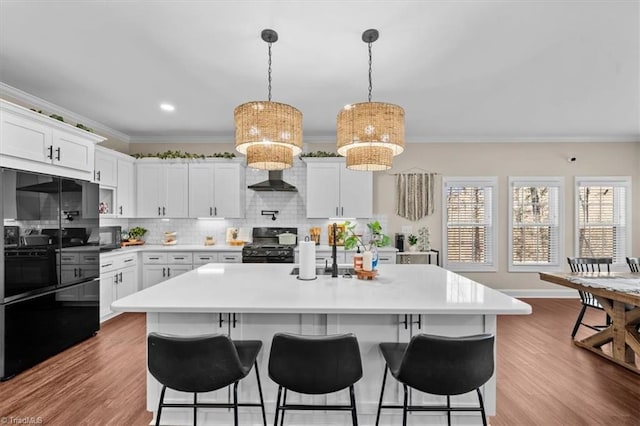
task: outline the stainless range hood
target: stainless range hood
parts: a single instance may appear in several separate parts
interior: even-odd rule
[[[268,180],[261,182],[248,186],[248,188],[257,191],[272,191],[293,192],[297,192],[297,188],[294,186],[282,180],[283,173],[281,169],[276,171],[269,171],[269,175]]]

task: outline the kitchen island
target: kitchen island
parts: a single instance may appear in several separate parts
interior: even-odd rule
[[[233,339],[261,339],[265,345],[258,359],[267,411],[273,415],[277,386],[267,376],[271,338],[277,331],[319,335],[353,332],[359,340],[363,365],[363,378],[355,385],[359,419],[364,426],[374,423],[384,364],[377,346],[382,341],[406,342],[416,332],[455,336],[483,333],[496,333],[496,315],[530,314],[531,306],[452,272],[433,265],[379,265],[378,276],[372,281],[346,277],[332,278],[324,274],[311,281],[302,281],[290,274],[293,264],[216,264],[206,265],[114,302],[111,308],[117,311],[147,312],[147,331],[184,335],[220,332],[229,334]],[[288,424],[345,424],[345,413],[314,412],[291,413],[286,415]],[[230,412],[219,410],[200,410],[198,424],[228,424]],[[348,391],[325,396],[304,396],[291,394],[290,401],[341,403],[348,399]],[[257,401],[258,395],[253,372],[239,384],[239,401]],[[163,424],[190,424],[191,410],[169,409],[163,412]],[[161,387],[154,378],[147,375],[147,409],[155,412]],[[483,388],[488,416],[495,414],[496,400],[495,375]],[[445,413],[415,413],[411,416],[421,416],[419,424],[441,424],[446,421]],[[260,410],[245,408],[240,415],[241,424],[261,424]],[[401,388],[392,380],[388,380],[384,401],[401,401]],[[400,410],[383,410],[381,425],[399,424]],[[230,396],[228,389],[200,396],[198,400],[227,401]],[[464,413],[457,416],[455,424],[478,424],[479,416]],[[413,402],[442,403],[444,398],[414,393]],[[475,393],[452,398],[452,404],[477,404]],[[192,396],[167,390],[167,400],[189,400]]]

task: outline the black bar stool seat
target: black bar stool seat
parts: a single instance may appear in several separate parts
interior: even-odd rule
[[[257,361],[263,342],[256,340],[234,341],[224,334],[213,334],[185,337],[161,334],[153,332],[148,335],[148,370],[162,385],[161,394],[156,419],[156,425],[160,424],[162,408],[193,408],[193,421],[196,426],[197,408],[234,408],[234,425],[238,426],[238,407],[242,406],[261,407],[264,426],[266,426],[266,417]],[[254,365],[260,399],[260,403],[237,403],[237,386],[239,381],[248,375]],[[215,391],[233,384],[233,403],[198,403],[197,398],[198,393]],[[194,394],[194,403],[164,403],[166,388]]]
[[[278,425],[279,412],[282,411],[280,426],[284,424],[284,415],[287,410],[334,410],[351,412],[353,425],[357,425],[357,415],[354,389],[354,385],[362,376],[362,367],[359,346],[355,335],[349,334],[326,336],[308,336],[285,333],[277,333],[273,337],[269,362],[269,377],[278,384],[278,390],[274,425]],[[288,390],[298,393],[315,395],[335,392],[349,388],[350,404],[332,405],[290,404],[286,402]],[[281,401],[283,388],[285,392]]]
[[[403,409],[403,426],[407,421],[407,413],[411,411],[446,411],[449,426],[451,422],[451,411],[481,411],[483,424],[487,425],[482,396],[479,388],[490,379],[494,371],[494,335],[487,334],[459,337],[450,337],[419,334],[412,337],[410,343],[380,343],[379,348],[385,361],[385,367],[376,420],[378,426],[382,408]],[[386,405],[382,403],[388,370],[403,385],[404,397],[402,405]],[[435,395],[443,395],[447,397],[447,406],[408,405],[408,388]],[[450,396],[467,393],[476,390],[480,407],[451,407]]]

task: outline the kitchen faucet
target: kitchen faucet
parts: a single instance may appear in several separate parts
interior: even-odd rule
[[[332,229],[333,242],[332,249],[332,264],[331,268],[332,274],[332,278],[338,277],[337,254],[337,224],[333,222]]]

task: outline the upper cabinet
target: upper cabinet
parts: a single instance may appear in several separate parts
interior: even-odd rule
[[[104,140],[105,138],[51,118],[30,110],[0,99],[0,166],[56,175],[83,180],[93,180],[94,164],[94,152],[95,144]]]
[[[354,171],[347,169],[344,159],[338,158],[304,158],[307,165],[307,218],[343,217],[348,218],[369,218],[373,216],[373,179],[372,172]]]
[[[164,160],[146,159],[136,162],[137,183],[136,187],[137,217],[156,218],[184,218],[188,217],[189,172],[187,163],[170,163]]]
[[[205,160],[205,162],[193,162],[189,164],[189,216],[194,218],[201,217],[226,218],[244,218],[245,194],[245,170],[241,160]]]
[[[120,217],[130,218],[135,216],[135,200],[134,196],[135,186],[134,162],[133,158],[118,158],[117,163],[117,203],[116,214]]]
[[[105,149],[100,147],[96,147],[95,156],[94,182],[98,183],[102,186],[109,186],[113,187],[117,186],[118,166],[118,159],[116,155],[114,155],[113,151]]]
[[[100,185],[99,198],[99,205],[98,209],[102,217],[134,217],[134,191],[135,187],[134,176],[134,158],[128,155],[96,145],[95,150],[95,162],[94,181]]]

